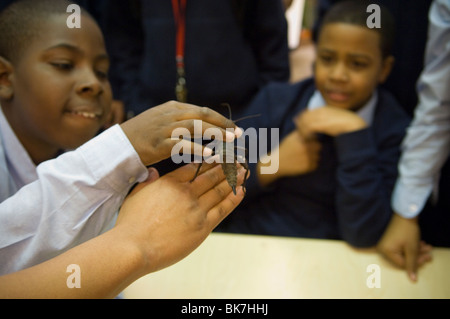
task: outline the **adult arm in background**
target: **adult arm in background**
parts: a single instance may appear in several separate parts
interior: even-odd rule
[[[429,14],[429,35],[427,44],[424,69],[419,79],[417,87],[419,102],[415,112],[413,121],[408,129],[406,137],[403,142],[402,155],[399,166],[399,177],[395,186],[392,198],[392,206],[395,213],[378,246],[380,253],[395,264],[406,269],[408,275],[413,281],[417,280],[417,267],[431,259],[430,251],[431,247],[421,242],[420,231],[417,217],[423,209],[438,182],[441,169],[450,152],[450,21],[450,5],[448,1],[442,0],[435,0],[431,6]]]
[[[113,298],[135,280],[142,276],[169,266],[184,258],[200,245],[217,225],[242,201],[244,195],[242,187],[238,188],[237,195],[233,195],[220,166],[204,164],[202,173],[192,182],[190,182],[197,168],[195,164],[188,164],[152,182],[146,182],[138,185],[124,201],[115,227],[109,231],[46,262],[21,271],[0,277],[0,298]],[[68,276],[67,267],[73,264],[79,265],[81,287],[69,289],[67,285]],[[238,176],[240,184],[243,180],[244,172],[241,168]]]

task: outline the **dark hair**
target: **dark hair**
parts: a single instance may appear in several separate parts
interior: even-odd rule
[[[326,24],[337,23],[344,23],[351,24],[367,28],[380,34],[380,47],[383,59],[390,55],[391,55],[395,36],[395,22],[394,18],[390,12],[386,7],[379,5],[380,9],[380,28],[369,28],[367,24],[367,19],[372,13],[367,11],[368,6],[373,3],[373,1],[359,0],[346,0],[338,3],[329,9],[329,10],[325,15],[319,30],[319,36],[321,30]]]
[[[19,0],[14,2],[0,12],[0,56],[1,56],[12,62],[17,61],[34,38],[42,35],[42,28],[39,26],[52,15],[63,14],[67,14],[67,8],[72,2],[65,0]],[[82,9],[82,14],[89,15],[86,11]]]

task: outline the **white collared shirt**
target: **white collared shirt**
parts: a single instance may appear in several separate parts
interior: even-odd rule
[[[27,153],[14,134],[2,112],[0,113],[0,195],[7,198],[0,203],[0,275],[9,273],[35,265],[54,257],[69,249],[102,233],[110,227],[123,200],[133,184],[146,180],[149,173],[119,125],[112,127],[83,145],[75,151],[67,152],[55,159],[47,161],[35,167]]]
[[[1,178],[0,193],[0,202],[8,198],[22,187],[27,184],[37,179],[36,166],[14,133],[7,120],[6,120],[0,105],[0,174]]]

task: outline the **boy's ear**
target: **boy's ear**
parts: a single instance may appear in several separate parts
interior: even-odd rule
[[[385,82],[391,72],[395,62],[395,58],[391,55],[390,55],[383,60],[382,65],[382,69],[380,74],[379,81],[380,84]]]
[[[12,98],[13,96],[13,86],[11,80],[11,76],[13,72],[13,67],[11,63],[6,59],[4,57],[0,56],[0,99],[4,100],[8,100]]]

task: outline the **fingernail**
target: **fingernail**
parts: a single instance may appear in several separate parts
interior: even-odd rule
[[[230,142],[234,141],[234,140],[236,137],[235,133],[232,132],[227,130],[226,133],[226,142]]]
[[[240,167],[238,170],[238,175],[244,175],[246,171],[247,170],[243,167]]]
[[[241,128],[237,127],[235,130],[235,134],[237,138],[240,138],[243,134],[243,130]]]
[[[203,151],[203,155],[204,157],[208,157],[212,155],[213,151],[211,148],[205,147]]]
[[[148,168],[148,174],[147,181],[151,181],[155,180],[159,178],[159,173],[157,169],[152,167]]]
[[[244,187],[243,186],[239,186],[236,190],[236,195],[238,196],[245,195],[244,191]]]
[[[216,155],[209,157],[207,160],[208,163],[220,163],[221,159],[219,154],[216,154]]]

